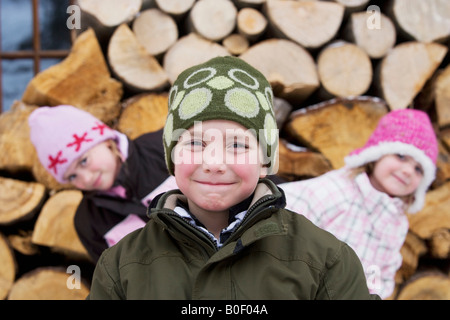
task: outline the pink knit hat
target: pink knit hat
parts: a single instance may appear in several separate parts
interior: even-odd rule
[[[77,159],[92,147],[105,140],[118,138],[118,132],[113,130],[89,113],[75,107],[67,105],[52,107],[40,107],[31,113],[28,119],[30,130],[30,138],[37,152],[40,162],[55,179],[61,183],[68,183],[62,178],[65,172],[73,161]]]
[[[400,154],[410,156],[420,163],[424,171],[424,176],[415,193],[415,200],[408,210],[411,213],[415,213],[423,208],[426,191],[435,178],[437,155],[438,157],[438,143],[430,120],[427,114],[423,111],[411,109],[402,109],[390,112],[381,118],[375,130],[364,146],[351,152],[345,159],[346,165],[352,169],[377,160],[383,156],[389,154]]]

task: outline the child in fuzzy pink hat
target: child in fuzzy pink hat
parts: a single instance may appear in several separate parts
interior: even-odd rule
[[[405,109],[390,112],[381,118],[375,130],[364,146],[351,152],[345,159],[346,164],[343,168],[331,171],[319,177],[307,180],[286,183],[279,185],[285,192],[287,200],[287,208],[304,215],[317,225],[333,234],[341,240],[348,243],[357,253],[364,267],[370,291],[385,299],[392,294],[395,284],[394,277],[403,260],[400,251],[406,237],[409,226],[406,212],[414,213],[422,209],[426,192],[435,177],[438,148],[437,140],[428,115],[424,112],[412,109]]]
[[[64,184],[68,183],[84,192],[84,196],[75,215],[75,227],[80,238],[93,260],[97,260],[103,250],[115,243],[131,231],[143,226],[148,219],[146,209],[148,202],[157,194],[177,187],[173,177],[169,176],[165,164],[162,142],[162,130],[152,133],[145,134],[134,140],[129,140],[124,134],[112,129],[91,114],[68,104],[54,107],[39,107],[29,116],[30,138],[37,152],[38,158],[47,171],[59,182]]]

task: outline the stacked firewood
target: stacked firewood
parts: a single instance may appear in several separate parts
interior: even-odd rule
[[[450,299],[450,68],[447,55],[450,32],[450,8],[444,0],[392,0],[388,1],[348,0],[323,1],[257,0],[78,0],[76,4],[81,20],[81,26],[68,57],[58,64],[43,71],[31,80],[22,96],[8,111],[0,115],[0,254],[0,299],[77,299],[86,297],[93,266],[74,229],[73,217],[82,192],[57,183],[40,164],[30,141],[27,119],[33,109],[46,105],[70,104],[86,110],[132,139],[144,133],[162,128],[167,114],[167,94],[171,84],[182,70],[216,56],[227,55],[239,56],[263,72],[274,89],[276,114],[281,136],[279,176],[291,181],[314,177],[342,166],[344,156],[366,142],[381,116],[394,109],[415,108],[426,111],[432,119],[440,145],[437,177],[428,193],[424,209],[410,218],[410,230],[402,250],[403,264],[397,274],[397,289],[390,299]],[[77,280],[68,266],[81,266],[81,282],[74,289],[69,282]]]

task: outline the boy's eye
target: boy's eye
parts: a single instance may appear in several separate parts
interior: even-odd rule
[[[239,148],[248,149],[248,146],[244,143],[235,142],[234,144],[233,142],[233,147],[235,148]]]
[[[397,158],[401,160],[404,160],[406,157],[405,156],[401,154],[397,154]]]
[[[85,157],[81,159],[79,163],[80,165],[85,166],[87,163],[87,157]]]
[[[189,147],[193,150],[201,150],[203,147],[203,142],[200,140],[191,140],[188,144]]]
[[[68,182],[73,182],[76,178],[76,174],[73,174],[71,175],[67,178]]]

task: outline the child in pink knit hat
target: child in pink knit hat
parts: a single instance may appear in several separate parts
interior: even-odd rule
[[[279,185],[285,192],[287,200],[287,208],[304,215],[317,225],[330,232],[353,248],[360,258],[365,270],[369,289],[384,299],[392,294],[395,284],[394,277],[402,262],[400,251],[406,237],[409,226],[406,212],[414,213],[422,209],[426,192],[435,177],[438,149],[437,140],[428,115],[424,112],[412,109],[404,109],[390,112],[381,118],[375,130],[365,145],[349,154],[345,159],[346,164],[343,168],[331,171],[319,177],[307,180],[286,183]]]
[[[83,191],[84,196],[77,210],[74,221],[76,229],[81,241],[95,262],[104,249],[114,244],[129,232],[143,226],[148,219],[146,212],[147,203],[157,194],[177,187],[174,179],[170,177],[166,168],[162,143],[162,130],[152,133],[145,134],[134,140],[129,140],[124,134],[112,129],[91,114],[73,106],[63,105],[54,107],[39,107],[29,117],[30,137],[41,163],[57,181],[64,184],[68,183]]]

